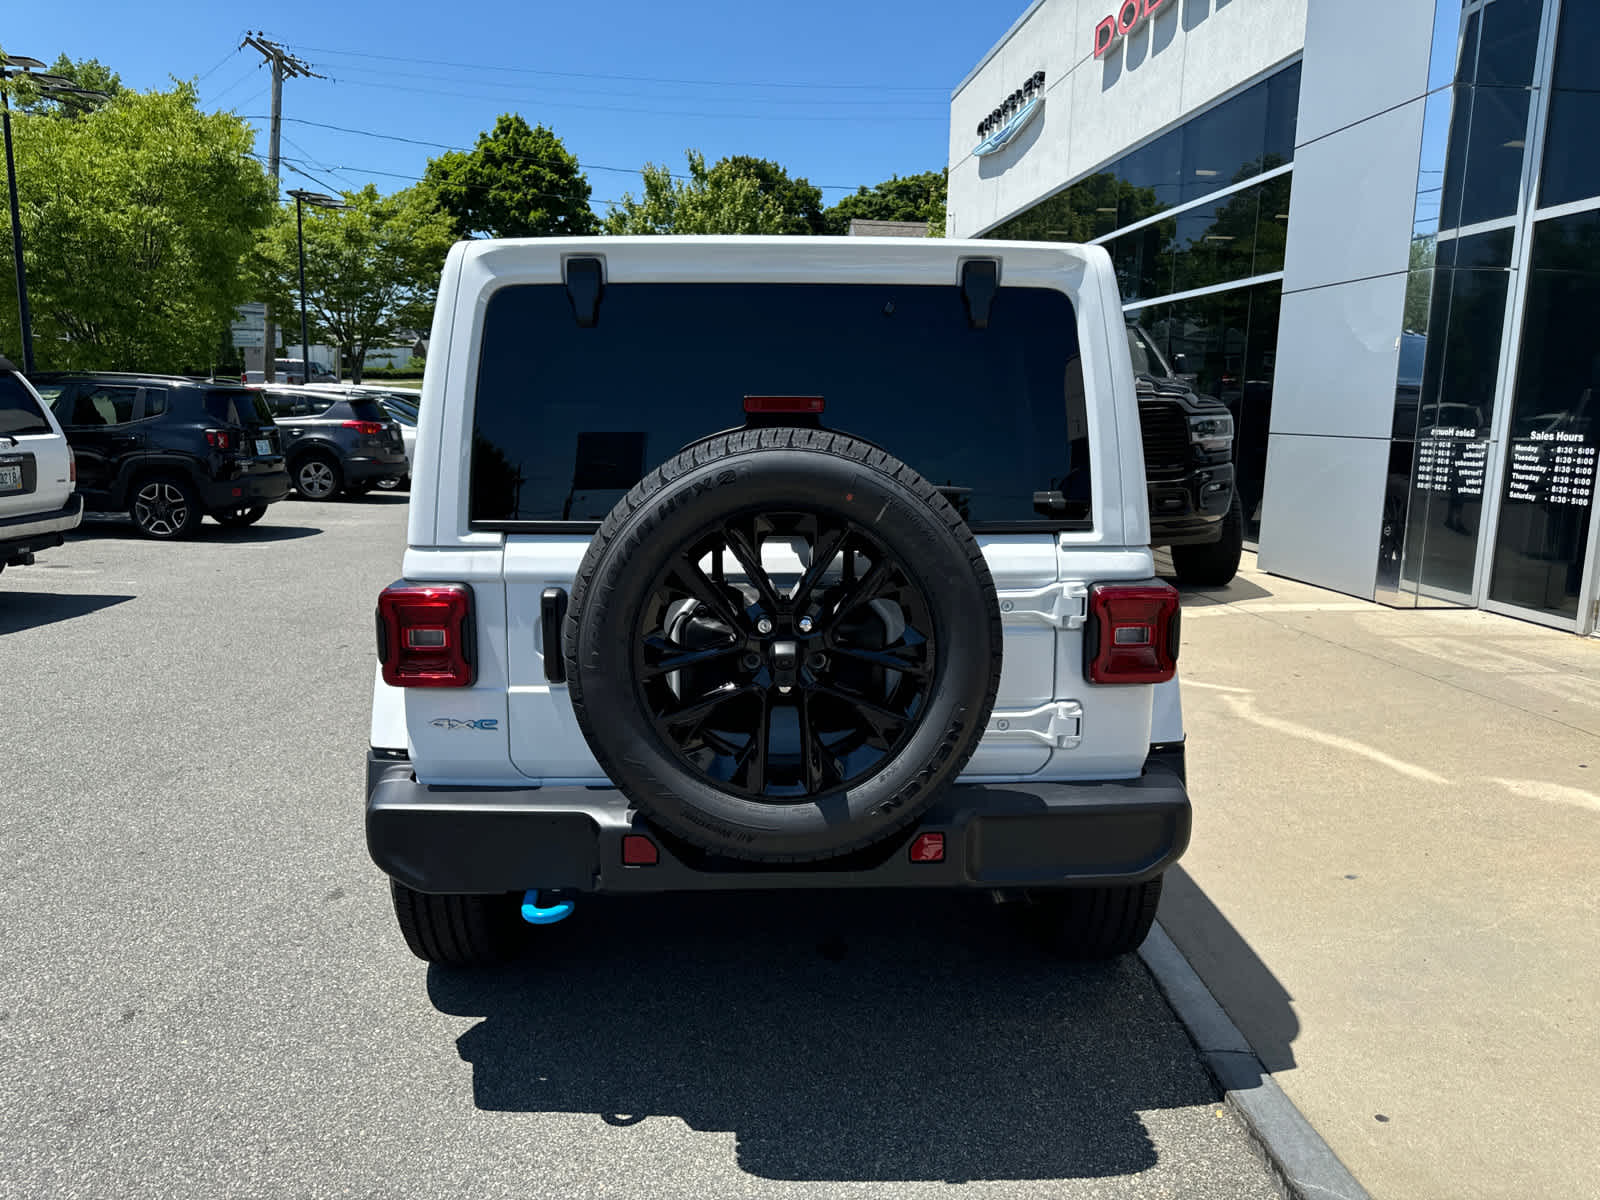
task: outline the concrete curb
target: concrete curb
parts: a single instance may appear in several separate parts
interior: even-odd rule
[[[1367,1193],[1272,1078],[1235,1025],[1160,925],[1155,925],[1139,953],[1198,1050],[1203,1062],[1222,1088],[1227,1105],[1242,1122],[1290,1200],[1370,1200]]]

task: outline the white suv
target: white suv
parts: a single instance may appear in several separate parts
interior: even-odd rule
[[[63,544],[64,534],[80,524],[83,504],[76,492],[75,461],[66,439],[52,412],[12,363],[0,357],[0,571],[7,566],[30,565],[37,551]]]
[[[1129,952],[1149,931],[1164,869],[1186,849],[1190,826],[1176,670],[1179,596],[1154,576],[1135,384],[1111,262],[1100,248],[995,242],[667,237],[459,243],[444,268],[426,375],[402,579],[380,595],[366,823],[369,852],[389,876],[401,931],[420,958],[455,964],[490,962],[515,950],[526,926],[564,918],[580,893],[823,887],[969,888],[1009,899],[1065,952],[1088,957]]]

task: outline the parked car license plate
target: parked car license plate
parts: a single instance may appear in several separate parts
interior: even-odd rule
[[[0,491],[8,491],[19,490],[23,487],[21,466],[11,465],[13,466],[0,466]]]
[[[256,439],[255,444],[256,452],[257,456],[264,457],[271,455],[271,445],[269,440],[265,439]]]

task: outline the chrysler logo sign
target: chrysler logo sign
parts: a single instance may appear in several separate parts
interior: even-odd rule
[[[1098,59],[1106,55],[1119,38],[1125,38],[1168,4],[1171,0],[1122,0],[1116,12],[1103,20],[1096,28],[1094,36],[1094,57]]]
[[[1043,103],[1044,96],[1045,72],[1037,71],[978,124],[976,132],[982,140],[972,153],[978,156],[993,154],[1008,145],[1015,137],[1036,115]]]

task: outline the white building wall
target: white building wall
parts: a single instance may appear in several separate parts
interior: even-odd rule
[[[1167,0],[1158,14],[1096,61],[1092,52],[1095,27],[1117,7],[1117,0],[1036,0],[952,95],[947,232],[950,237],[974,237],[1294,58],[1304,45],[1307,0]],[[1042,112],[1004,150],[981,159],[973,156],[979,122],[1038,69],[1047,73]]]
[[[1263,569],[1369,599],[1374,598],[1404,304],[1434,20],[1433,4],[1396,4],[1391,0],[1309,0],[1291,212],[1258,559]]]

